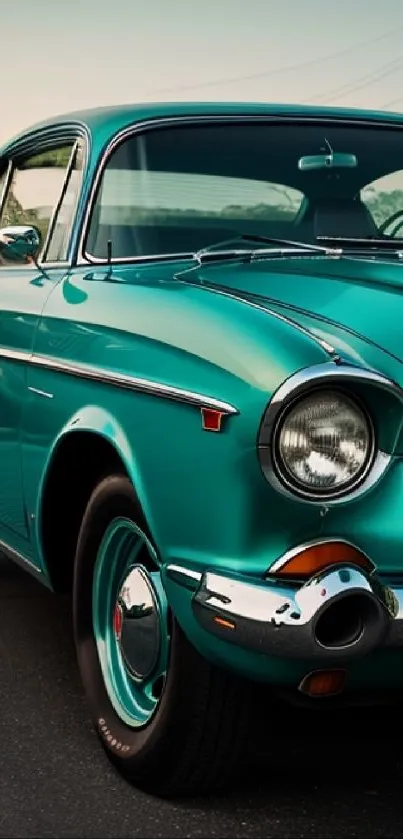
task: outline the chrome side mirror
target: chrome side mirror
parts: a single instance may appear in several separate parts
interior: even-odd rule
[[[42,239],[39,229],[34,226],[17,225],[13,225],[0,229],[0,257],[7,261],[19,263],[27,263],[34,262],[39,253]]]

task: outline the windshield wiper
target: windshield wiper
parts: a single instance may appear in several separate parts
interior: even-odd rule
[[[367,252],[371,250],[383,249],[399,253],[403,253],[403,239],[387,239],[372,237],[358,238],[326,236],[316,236],[317,241],[343,249],[350,247],[355,250],[361,250]]]
[[[250,260],[262,258],[305,254],[310,255],[317,253],[328,255],[340,255],[341,250],[330,248],[324,245],[312,244],[279,238],[253,234],[242,234],[238,236],[218,242],[197,251],[194,256],[200,263],[223,259],[246,259]],[[241,242],[271,245],[280,247],[260,248],[236,248],[237,244]]]

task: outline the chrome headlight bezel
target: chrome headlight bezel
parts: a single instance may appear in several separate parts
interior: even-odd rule
[[[264,446],[261,442],[261,428],[259,438],[259,455],[261,466],[266,478],[292,496],[309,501],[318,503],[331,502],[348,497],[362,486],[374,466],[377,450],[377,444],[375,431],[371,416],[360,398],[354,394],[348,389],[329,382],[323,383],[306,387],[300,392],[287,400],[276,413],[274,421],[270,431],[270,438]],[[364,462],[360,468],[350,480],[330,490],[326,489],[308,487],[294,477],[284,462],[279,450],[279,441],[280,435],[288,416],[295,408],[297,404],[307,398],[322,393],[333,394],[351,405],[361,413],[367,428],[369,443]]]

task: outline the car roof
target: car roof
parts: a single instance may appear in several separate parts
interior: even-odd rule
[[[0,153],[5,154],[24,137],[28,134],[40,132],[48,128],[74,124],[79,125],[93,135],[99,132],[105,137],[111,136],[131,124],[152,119],[175,117],[210,116],[285,116],[307,118],[327,118],[377,122],[403,123],[403,113],[323,106],[315,106],[299,104],[290,104],[238,102],[166,102],[162,103],[127,104],[101,107],[58,115],[37,123],[23,130],[4,145]]]

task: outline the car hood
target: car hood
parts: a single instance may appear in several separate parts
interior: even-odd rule
[[[220,287],[250,302],[256,302],[274,311],[280,312],[314,332],[317,336],[331,341],[337,349],[350,348],[365,344],[376,348],[399,364],[403,363],[403,264],[396,261],[347,257],[304,257],[260,260],[253,263],[231,262],[207,264],[190,273],[194,280],[213,290]]]

